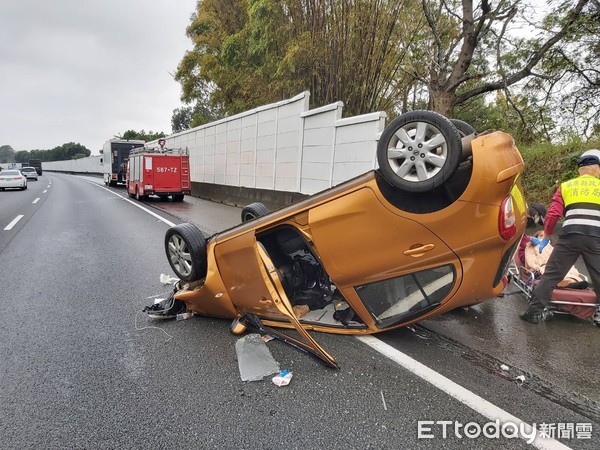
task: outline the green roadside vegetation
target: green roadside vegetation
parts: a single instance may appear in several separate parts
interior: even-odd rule
[[[528,203],[540,203],[548,206],[556,189],[560,183],[577,175],[577,161],[582,152],[593,148],[600,149],[600,138],[585,142],[573,137],[569,142],[563,144],[537,143],[529,145],[521,145],[516,141],[517,146],[521,152],[525,162],[524,187]]]

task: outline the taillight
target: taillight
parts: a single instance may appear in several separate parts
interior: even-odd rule
[[[512,198],[509,194],[502,202],[500,208],[498,226],[500,235],[503,239],[507,241],[514,237],[516,233],[516,222],[515,211],[514,211]]]

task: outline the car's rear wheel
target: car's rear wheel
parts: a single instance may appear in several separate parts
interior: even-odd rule
[[[173,201],[178,202],[182,202],[184,199],[184,195],[182,194],[175,194],[177,195],[173,195]]]
[[[244,223],[257,218],[265,215],[269,213],[268,209],[263,203],[259,202],[255,202],[248,205],[242,209],[241,216],[242,223]]]
[[[197,227],[190,223],[183,223],[170,228],[165,235],[165,251],[171,267],[179,279],[186,281],[195,281],[200,280],[206,277],[207,269],[206,239],[202,233]]]
[[[468,123],[464,121],[457,119],[451,119],[452,124],[456,127],[459,132],[461,138],[476,133],[476,131],[474,127],[473,127]]]
[[[462,151],[461,137],[459,132],[448,118],[430,111],[413,111],[402,115],[394,120],[386,127],[379,140],[377,150],[377,157],[381,173],[388,182],[397,188],[410,192],[426,192],[444,184],[455,172],[460,162]]]

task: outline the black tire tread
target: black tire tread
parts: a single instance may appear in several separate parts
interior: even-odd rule
[[[259,202],[256,202],[249,204],[242,209],[241,216],[242,224],[252,219],[247,219],[247,215],[252,215],[256,218],[261,217],[268,214],[269,212],[268,208],[263,203]]]
[[[461,138],[472,134],[477,133],[474,127],[472,126],[468,123],[464,121],[457,119],[450,119],[452,123],[458,130],[461,136]]]

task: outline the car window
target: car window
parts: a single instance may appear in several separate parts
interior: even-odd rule
[[[2,171],[2,175],[20,175],[20,172],[16,170],[10,170],[6,171]]]
[[[451,290],[456,277],[452,264],[410,274],[364,285],[356,287],[356,291],[365,306],[369,311],[379,327],[387,327],[404,320],[408,320],[413,315],[422,314],[424,310],[431,309],[441,302]]]

